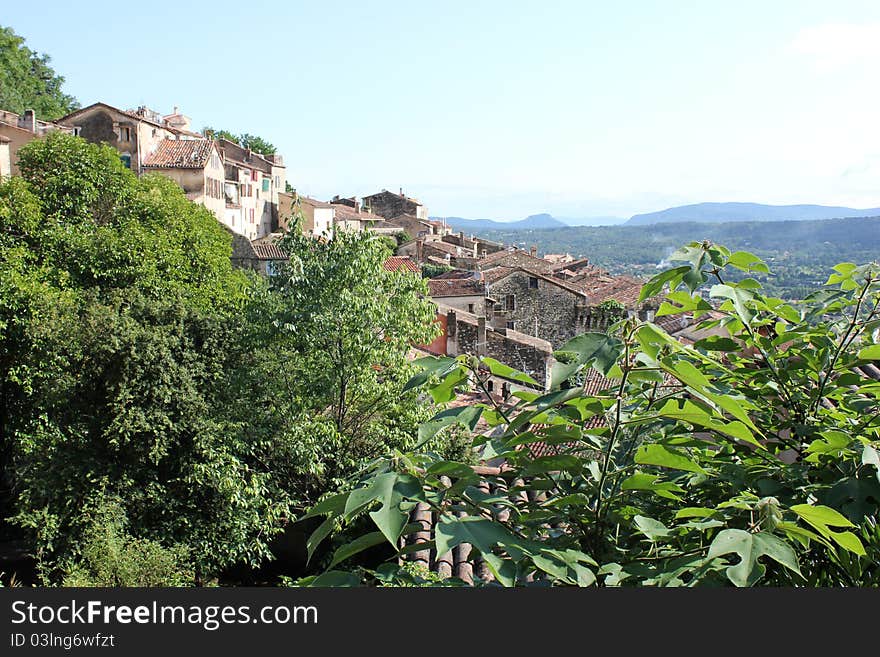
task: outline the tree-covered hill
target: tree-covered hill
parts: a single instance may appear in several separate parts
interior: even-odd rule
[[[569,253],[574,256],[591,258],[593,262],[614,272],[650,276],[664,265],[665,258],[682,243],[695,238],[726,244],[736,250],[748,250],[762,257],[770,265],[771,275],[764,280],[768,291],[789,298],[800,298],[826,281],[828,268],[839,262],[869,262],[877,259],[880,252],[880,217],[867,217],[810,221],[711,223],[673,223],[639,226],[572,227],[555,229],[526,231],[485,231],[479,234],[486,238],[526,247],[537,245],[540,253]]]

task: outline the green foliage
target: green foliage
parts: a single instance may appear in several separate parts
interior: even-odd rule
[[[254,408],[260,408],[259,440],[276,440],[276,452],[268,463],[298,501],[306,506],[338,486],[367,463],[393,449],[413,446],[419,423],[430,417],[431,409],[419,402],[416,391],[402,392],[412,371],[406,356],[412,344],[429,342],[436,334],[433,305],[426,298],[425,283],[412,273],[386,271],[382,266],[389,252],[382,241],[366,233],[339,232],[333,240],[317,240],[304,235],[294,226],[279,245],[290,255],[290,263],[273,276],[270,289],[252,303],[250,324],[261,332],[250,340],[254,348],[243,358],[253,363],[249,382],[252,395],[239,410],[241,424],[254,424]]]
[[[50,59],[47,55],[36,53],[24,45],[25,40],[8,27],[0,27],[0,108],[20,114],[27,109],[34,109],[39,120],[47,120],[56,119],[76,109],[79,105],[75,98],[62,92],[64,78],[58,75],[49,65]]]
[[[421,273],[424,278],[433,278],[447,272],[452,271],[453,267],[446,265],[442,265],[430,263],[423,263],[421,266]]]
[[[105,500],[93,513],[88,513],[91,522],[83,537],[78,560],[65,564],[62,585],[70,587],[116,587],[191,586],[194,581],[194,571],[189,561],[189,550],[181,545],[167,548],[155,541],[134,538],[126,532],[127,520],[121,502]]]
[[[236,135],[228,131],[222,129],[218,130],[206,125],[201,132],[212,139],[224,139],[238,144],[242,147],[263,155],[272,155],[276,153],[276,147],[261,137],[244,133],[240,135]]]
[[[542,394],[517,393],[518,401],[511,409],[485,403],[445,410],[423,426],[421,447],[377,462],[353,487],[311,510],[311,514],[328,518],[312,539],[312,550],[336,527],[352,542],[337,549],[336,569],[383,535],[393,555],[402,537],[423,528],[408,521],[415,503],[427,504],[438,519],[433,539],[438,554],[466,542],[502,585],[519,585],[534,579],[557,585],[643,586],[752,585],[819,586],[880,584],[879,507],[880,384],[856,368],[876,362],[880,316],[880,269],[875,265],[838,264],[827,281],[829,288],[793,305],[762,293],[760,284],[748,277],[732,282],[729,271],[762,272],[768,267],[753,254],[695,241],[671,255],[674,267],[648,281],[643,297],[667,291],[667,313],[712,311],[699,327],[735,345],[682,345],[653,323],[627,319],[614,336],[596,333],[578,336],[558,351],[552,389]],[[408,387],[425,390],[440,401],[450,400],[455,389],[480,388],[482,377],[479,358],[424,358]],[[472,437],[485,458],[503,458],[507,467],[497,475],[481,475],[465,463],[443,459],[430,450],[432,437],[442,428],[458,423],[473,431],[480,416],[495,429]],[[609,377],[609,389],[592,396],[565,384],[592,368]],[[535,458],[527,446],[538,442],[554,446],[558,452]],[[383,566],[393,581],[395,566]],[[705,286],[713,306],[701,296]]]
[[[258,562],[268,553],[268,543],[286,512],[288,495],[277,487],[261,463],[266,444],[251,444],[229,409],[245,345],[239,319],[257,284],[230,266],[231,239],[209,211],[188,201],[176,183],[155,175],[138,180],[120,164],[113,150],[55,132],[21,149],[22,176],[0,183],[0,442],[3,458],[2,517],[12,517],[28,533],[47,568],[75,557],[89,525],[81,510],[95,503],[95,495],[109,494],[122,501],[132,539],[192,546],[192,558],[201,576],[236,561]]]

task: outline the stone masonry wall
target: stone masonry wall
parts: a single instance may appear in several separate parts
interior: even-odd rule
[[[536,277],[538,288],[531,288],[529,272],[515,271],[505,278],[488,286],[487,295],[496,301],[496,309],[491,318],[492,327],[504,328],[509,320],[515,322],[513,330],[549,341],[555,350],[561,347],[567,340],[584,331],[585,299],[574,292],[553,284],[542,278]],[[515,310],[506,310],[506,295],[514,295]]]

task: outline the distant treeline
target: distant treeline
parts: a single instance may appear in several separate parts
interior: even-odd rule
[[[804,221],[768,222],[744,222],[715,224],[689,222],[636,226],[571,227],[525,231],[485,231],[479,234],[485,238],[526,247],[537,245],[540,253],[567,253],[579,257],[588,257],[596,264],[616,273],[650,275],[666,265],[665,260],[681,244],[700,238],[723,244],[732,249],[750,251],[766,260],[771,269],[771,276],[763,276],[766,292],[791,299],[804,297],[826,281],[828,268],[840,262],[864,263],[877,260],[880,255],[880,217]]]

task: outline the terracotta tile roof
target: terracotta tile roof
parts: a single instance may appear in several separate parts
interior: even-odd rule
[[[183,140],[163,139],[156,150],[145,158],[143,166],[149,168],[168,168],[201,169],[207,165],[214,146],[214,141],[203,139],[187,139]]]
[[[447,253],[453,256],[463,255],[467,254],[467,250],[452,244],[441,241],[425,241],[423,247],[425,251],[433,250],[444,253]]]
[[[503,279],[516,270],[514,268],[499,266],[487,270],[483,270],[483,280],[487,283],[493,283]]]
[[[313,207],[320,208],[336,208],[337,206],[299,194],[295,196],[295,200],[309,204]]]
[[[420,273],[420,268],[412,259],[407,256],[390,256],[383,264],[383,268],[387,271],[397,271],[402,269],[408,271],[416,273]]]
[[[384,218],[370,212],[360,211],[348,205],[339,203],[330,203],[329,205],[335,209],[337,220],[344,221],[380,221],[385,222]]]
[[[428,280],[429,293],[431,297],[468,296],[485,295],[485,285],[479,281],[472,278],[436,278]]]
[[[273,243],[252,243],[252,247],[257,258],[263,260],[287,260],[289,259],[286,253],[277,245]]]

